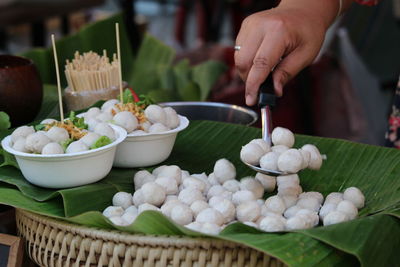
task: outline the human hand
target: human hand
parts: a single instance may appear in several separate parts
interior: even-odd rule
[[[246,83],[246,104],[251,106],[255,104],[259,87],[273,69],[273,77],[276,96],[282,96],[283,86],[301,70],[312,62],[317,55],[322,45],[326,31],[336,16],[338,9],[336,1],[310,0],[283,0],[279,6],[273,9],[256,13],[246,18],[243,22],[239,33],[236,40],[236,45],[240,45],[240,50],[235,52],[235,64],[243,81]]]

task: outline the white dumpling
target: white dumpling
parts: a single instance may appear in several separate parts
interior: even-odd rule
[[[276,178],[273,176],[266,175],[261,173],[257,173],[255,177],[255,179],[259,181],[262,185],[266,192],[270,192],[274,191],[274,190],[276,186]]]
[[[365,199],[364,195],[363,194],[358,188],[354,187],[349,187],[351,188],[348,188],[344,191],[343,196],[344,199],[350,201],[359,209],[363,207],[364,207]]]
[[[146,121],[141,123],[140,122],[140,127],[144,132],[148,132],[152,124],[148,121]]]
[[[276,145],[271,147],[271,151],[275,152],[279,155],[288,150],[290,148],[284,145]]]
[[[27,150],[32,152],[35,153],[41,153],[42,150],[45,145],[51,142],[51,139],[47,137],[45,133],[41,131],[35,133],[33,133],[26,137],[26,144],[25,146]]]
[[[255,143],[249,143],[242,147],[242,148],[240,152],[240,157],[242,161],[256,166],[260,164],[259,163],[260,159],[265,153],[262,147]]]
[[[94,118],[91,118],[87,120],[85,118],[85,122],[88,126],[88,130],[92,132],[93,132],[95,128],[97,125],[98,123],[99,125],[100,121]]]
[[[248,143],[252,144],[256,144],[258,145],[263,149],[264,153],[264,154],[269,152],[271,151],[271,147],[269,143],[266,141],[262,139],[254,139]]]
[[[284,145],[290,148],[291,147],[293,147],[295,140],[294,134],[288,129],[281,127],[276,127],[272,132],[271,136],[272,142],[275,146],[278,145]]]
[[[57,120],[49,118],[43,120],[39,123],[42,124],[52,124],[56,122],[57,122]]]
[[[277,164],[279,156],[279,154],[275,152],[269,152],[260,158],[260,166],[262,169],[276,171],[278,170],[278,166]]]
[[[257,180],[252,177],[245,177],[240,180],[240,189],[243,190],[248,190],[253,192],[253,193],[257,200],[258,199],[262,198],[264,194],[264,189],[261,183]]]
[[[316,146],[310,144],[306,144],[300,149],[311,152],[310,153],[310,158],[308,168],[312,169],[313,170],[318,170],[321,168],[322,164],[322,157],[320,153],[320,152]]]
[[[87,120],[91,118],[94,118],[101,113],[101,110],[97,107],[93,107],[89,109],[84,115],[84,119]]]
[[[135,130],[138,126],[138,121],[136,117],[131,112],[127,111],[123,111],[116,114],[113,119],[115,123],[116,124],[122,127],[129,133]]]
[[[152,125],[151,126],[149,129],[149,133],[158,133],[165,132],[171,130],[168,127],[161,123],[156,123]]]
[[[107,101],[102,105],[101,110],[104,111],[109,108],[112,107],[113,107],[120,102],[116,99],[112,99]]]
[[[234,165],[228,160],[224,158],[217,160],[214,166],[213,172],[216,178],[220,184],[222,184],[226,181],[228,180],[235,179],[236,175],[236,169]]]
[[[101,123],[97,124],[94,130],[94,132],[98,134],[103,136],[107,136],[109,138],[113,141],[116,139],[115,133],[111,126],[110,126],[106,123],[102,122],[104,123]]]
[[[113,115],[109,112],[103,112],[99,114],[94,118],[97,120],[103,122],[108,122],[112,121],[113,117]]]
[[[301,153],[296,149],[289,149],[281,154],[278,159],[277,164],[279,170],[283,172],[294,173],[296,173],[301,170],[303,163],[303,158]]]
[[[174,129],[180,125],[180,120],[178,115],[174,109],[170,107],[166,107],[165,106],[164,111],[166,115],[166,126],[170,128],[170,129]]]
[[[66,152],[67,154],[80,152],[89,150],[89,147],[84,143],[79,141],[75,141],[71,143],[70,143],[66,149]]]
[[[91,147],[101,136],[99,134],[92,132],[88,132],[87,134],[80,139],[80,141],[84,143],[89,147]]]
[[[59,143],[54,142],[50,142],[52,143],[49,143],[43,147],[41,154],[47,155],[52,154],[64,154],[64,151],[62,147]]]
[[[67,130],[63,128],[55,126],[52,126],[46,133],[47,137],[48,137],[54,142],[61,143],[69,139],[69,134]]]
[[[35,133],[33,126],[21,126],[17,128],[16,128],[11,135],[11,138],[12,142],[16,142],[19,138],[25,138],[31,134]]]
[[[15,142],[14,142],[13,146],[12,146],[14,150],[21,152],[28,153],[29,151],[26,147],[26,138],[20,137],[22,138],[20,138]]]
[[[167,116],[164,109],[160,106],[153,104],[151,105],[150,105],[145,109],[144,113],[147,119],[152,123],[160,123],[165,125],[166,124]]]

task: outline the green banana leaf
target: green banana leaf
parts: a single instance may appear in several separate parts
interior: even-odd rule
[[[239,223],[228,226],[216,237],[246,245],[274,256],[291,266],[396,266],[399,262],[397,253],[400,247],[400,160],[400,151],[392,149],[361,144],[335,139],[301,136],[297,136],[295,147],[308,143],[316,144],[327,158],[320,171],[303,171],[300,176],[304,191],[316,190],[324,194],[335,191],[341,191],[350,186],[358,186],[366,195],[366,207],[361,210],[359,218],[349,222],[306,230],[277,233],[266,233]],[[161,235],[173,235],[204,236],[175,224],[158,212],[151,211],[143,212],[132,225],[125,227],[114,227],[107,218],[103,217],[100,212],[111,203],[111,196],[117,191],[132,192],[134,169],[122,169],[114,168],[106,178],[97,183],[81,187],[55,191],[32,186],[24,180],[18,169],[11,166],[0,167],[0,203],[9,205],[79,224],[107,229],[116,229],[128,232]],[[216,159],[224,157],[232,161],[237,167],[238,178],[254,174],[240,162],[239,153],[242,146],[250,140],[260,136],[260,129],[210,121],[193,121],[188,129],[179,134],[172,154],[164,164],[176,164],[192,173],[211,172]]]

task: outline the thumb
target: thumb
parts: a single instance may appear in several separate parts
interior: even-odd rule
[[[296,49],[279,62],[279,64],[275,68],[273,72],[273,78],[274,82],[275,92],[278,96],[282,96],[283,92],[283,87],[295,76],[304,68],[312,63],[315,55],[311,55],[304,49]]]

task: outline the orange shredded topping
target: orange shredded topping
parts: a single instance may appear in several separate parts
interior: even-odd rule
[[[138,119],[139,123],[142,123],[147,121],[147,119],[143,111],[145,107],[144,105],[140,106],[137,105],[133,103],[129,103],[121,104],[120,103],[115,105],[120,111],[128,111],[132,113]],[[113,117],[116,113],[113,109],[112,111]]]

